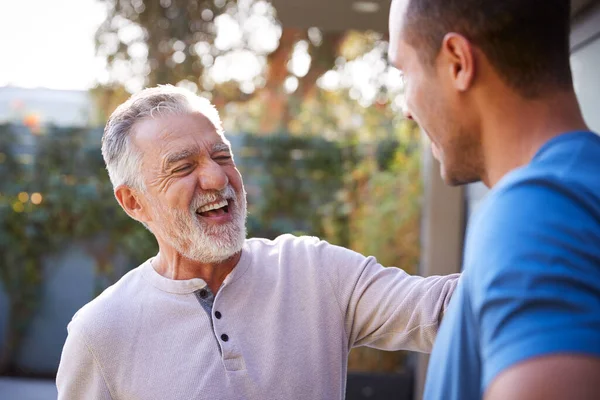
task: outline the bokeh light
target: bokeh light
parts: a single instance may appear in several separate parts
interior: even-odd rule
[[[18,195],[18,200],[22,203],[26,203],[29,199],[29,194],[25,192],[20,192]]]
[[[24,204],[18,201],[14,203],[13,203],[12,207],[14,212],[21,213],[24,211]]]
[[[43,197],[40,193],[36,192],[31,195],[31,202],[36,205],[38,205],[42,203]]]

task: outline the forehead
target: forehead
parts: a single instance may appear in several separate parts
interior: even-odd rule
[[[400,60],[405,54],[408,49],[404,36],[404,31],[406,23],[406,13],[410,0],[393,0],[391,6],[389,20],[389,28],[390,38],[389,55],[390,61],[395,64],[398,64]]]
[[[197,113],[182,114],[151,117],[142,120],[135,124],[133,140],[137,148],[146,156],[150,156],[156,161],[170,153],[187,149],[205,150],[210,151],[218,144],[228,144],[223,135],[218,133],[214,125],[204,115]]]

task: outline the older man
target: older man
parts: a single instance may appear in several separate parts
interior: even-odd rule
[[[217,111],[206,100],[170,85],[140,91],[115,111],[106,126],[102,150],[118,202],[131,217],[149,227],[160,247],[157,255],[129,273],[77,313],[70,324],[57,377],[59,399],[129,399],[343,399],[349,349],[363,345],[390,350],[407,349],[429,353],[444,311],[457,282],[458,275],[425,278],[410,276],[398,268],[383,268],[376,260],[314,238],[285,235],[273,240],[245,238],[246,199],[242,180],[223,132]]]

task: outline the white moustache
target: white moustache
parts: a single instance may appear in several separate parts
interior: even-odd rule
[[[217,192],[210,192],[199,194],[195,197],[191,204],[190,209],[190,213],[194,213],[200,208],[211,203],[215,203],[220,201],[229,200],[235,199],[235,191],[231,185],[227,185],[225,189]]]

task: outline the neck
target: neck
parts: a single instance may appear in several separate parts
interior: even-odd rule
[[[216,294],[224,280],[237,264],[241,256],[241,251],[235,254],[226,260],[216,263],[202,263],[188,259],[172,249],[165,246],[160,246],[159,254],[154,258],[152,263],[155,270],[161,275],[169,279],[178,280],[186,280],[195,278],[199,278],[205,281],[212,292]]]
[[[530,162],[539,149],[549,140],[565,132],[581,130],[589,130],[584,121],[574,92],[571,90],[557,93],[534,100],[523,98],[513,93],[493,96],[496,101],[482,119],[482,145],[485,173],[482,180],[488,187],[492,187],[507,173]]]

